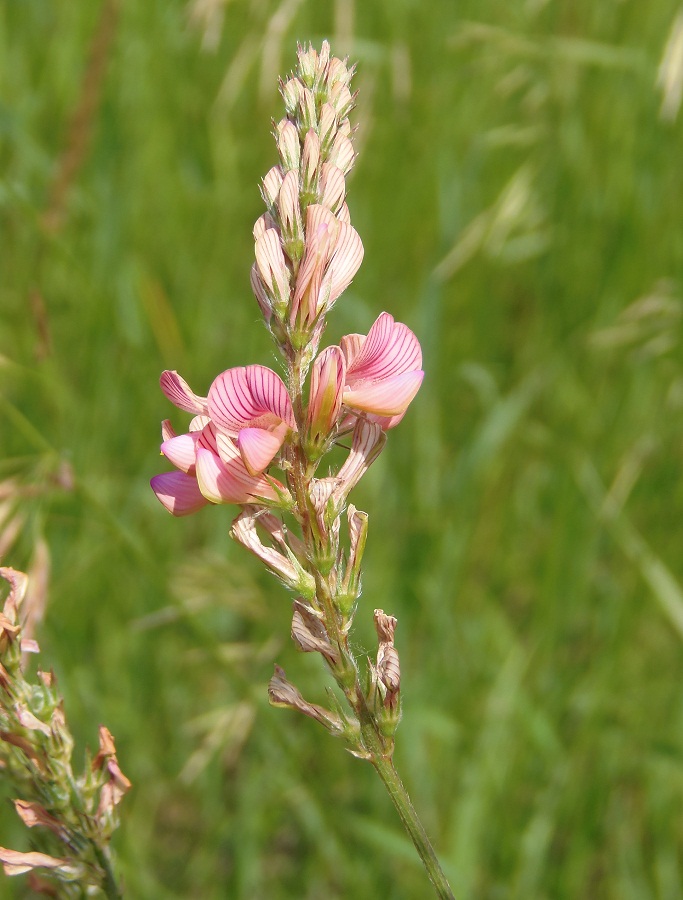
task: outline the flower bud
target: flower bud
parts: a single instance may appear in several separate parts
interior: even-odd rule
[[[288,116],[294,118],[299,105],[302,87],[301,83],[298,78],[293,77],[284,82],[280,80],[280,90]]]
[[[299,180],[298,171],[290,170],[285,177],[279,193],[278,205],[282,235],[285,252],[292,262],[298,263],[304,252],[304,232],[301,214],[299,191]]]
[[[307,132],[304,142],[302,157],[301,175],[302,183],[302,193],[307,200],[314,201],[317,197],[318,185],[320,170],[319,171],[320,157],[320,141],[316,132],[312,129]]]
[[[320,457],[329,445],[330,438],[334,435],[341,408],[346,372],[344,355],[339,347],[332,346],[325,349],[317,358],[312,366],[307,420],[306,451],[309,457],[314,460]]]
[[[305,135],[308,130],[317,128],[317,118],[315,97],[312,91],[308,88],[304,88],[301,95],[300,102],[300,112],[299,129],[301,134]]]
[[[274,166],[269,171],[264,178],[262,183],[261,192],[264,201],[270,210],[275,206],[283,180],[283,174],[279,166]]]
[[[329,103],[324,103],[320,111],[318,133],[323,157],[327,156],[337,130],[337,117],[334,107]]]
[[[276,127],[276,137],[278,149],[282,164],[285,173],[292,170],[298,171],[300,160],[300,150],[299,135],[296,126],[288,119],[283,119]]]

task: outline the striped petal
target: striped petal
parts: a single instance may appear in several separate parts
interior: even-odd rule
[[[349,285],[360,267],[364,254],[364,249],[359,235],[351,226],[345,223],[341,223],[335,248],[330,265],[331,281],[329,303],[333,303]]]
[[[237,437],[237,445],[247,470],[253,475],[263,473],[280,449],[290,427],[284,422],[271,431],[260,428],[247,428],[241,429]]]
[[[341,407],[346,373],[346,365],[343,353],[338,346],[331,346],[322,351],[312,365],[307,419],[309,438],[315,442],[328,436],[336,426]]]
[[[195,458],[195,454],[197,442],[200,436],[200,432],[195,432],[179,435],[164,441],[161,445],[161,453],[179,470],[188,474],[194,474]]]
[[[418,339],[411,330],[401,323],[397,323],[389,313],[382,313],[371,328],[367,336],[357,335],[348,335],[340,342],[347,364],[346,386],[344,392],[344,403],[347,407],[366,412],[385,429],[397,424],[419,389],[424,376],[422,369],[422,353]]]
[[[232,436],[236,436],[243,427],[259,427],[268,429],[285,421],[290,428],[296,428],[291,402],[285,385],[278,375],[269,368],[258,365],[228,369],[215,379],[209,391],[208,406],[211,417],[218,426]]]
[[[348,379],[357,378],[385,378],[422,368],[422,356],[420,344],[414,333],[404,324],[396,322],[390,314],[383,312],[372,326],[358,354],[349,366]]]
[[[168,399],[180,409],[195,414],[207,414],[206,397],[201,397],[192,392],[187,383],[176,371],[165,370],[160,377],[160,385],[163,392]]]
[[[263,476],[255,477],[248,473],[240,455],[227,462],[208,449],[198,447],[196,466],[198,484],[203,496],[212,503],[233,503],[242,504],[252,502],[257,498],[277,500],[278,496],[270,481]]]
[[[166,509],[175,516],[183,516],[191,514],[197,511],[209,502],[200,492],[196,478],[190,476],[182,472],[162,473],[152,478],[150,483],[153,490],[159,500]]]
[[[386,379],[371,381],[357,381],[352,388],[347,388],[344,393],[344,404],[349,407],[384,417],[393,417],[404,413],[408,406],[419,390],[424,375],[423,371],[409,372]]]
[[[255,246],[255,254],[257,267],[263,283],[267,291],[280,304],[285,306],[289,303],[290,285],[290,273],[287,267],[279,233],[276,228],[269,228],[258,237]]]

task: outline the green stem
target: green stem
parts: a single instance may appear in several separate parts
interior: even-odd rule
[[[323,620],[329,637],[339,650],[340,658],[336,664],[328,663],[332,673],[358,718],[361,731],[360,749],[364,751],[381,778],[395,806],[404,827],[411,838],[440,900],[454,900],[453,894],[430,841],[391,759],[391,752],[383,738],[379,722],[369,706],[359,680],[355,659],[349,649],[346,633],[340,626],[334,601],[334,586],[321,573],[315,571],[317,599],[323,611]],[[306,475],[308,462],[305,452],[298,447],[293,459],[293,469],[290,480],[301,519],[304,542],[312,549],[311,523],[308,518],[308,480]],[[296,419],[300,429],[304,425],[303,406],[303,376],[300,353],[294,351],[288,359],[288,377],[290,394]]]
[[[405,829],[410,836],[417,850],[438,897],[442,900],[454,900],[454,895],[438,860],[432,845],[420,820],[412,804],[409,796],[400,778],[392,760],[380,755],[374,756],[371,761],[385,786],[393,802]]]
[[[96,859],[104,874],[104,881],[101,886],[107,900],[121,900],[122,894],[118,887],[113,871],[110,858],[105,850],[94,843],[93,845]]]

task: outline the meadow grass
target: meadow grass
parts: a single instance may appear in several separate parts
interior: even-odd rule
[[[24,520],[2,563],[27,568],[42,537],[51,557],[48,608],[39,635],[45,665],[55,666],[80,746],[94,745],[99,721],[115,733],[120,765],[133,782],[115,844],[128,893],[133,898],[416,898],[430,895],[423,870],[374,774],[315,726],[267,705],[266,686],[276,659],[311,701],[322,701],[318,660],[297,656],[288,638],[291,609],[286,595],[227,536],[232,510],[218,507],[178,522],[162,511],[147,483],[165,465],[158,455],[159,421],[173,413],[156,386],[162,368],[179,369],[199,392],[226,367],[275,358],[249,288],[253,222],[262,211],[257,181],[276,160],[268,123],[282,114],[275,78],[293,68],[296,41],[331,40],[333,52],[358,60],[358,156],[348,203],[365,247],[365,264],[332,315],[328,338],[366,329],[384,308],[415,330],[423,344],[426,378],[416,402],[353,501],[371,515],[357,647],[370,653],[374,606],[397,615],[405,716],[397,736],[397,763],[460,898],[606,898],[683,898],[683,654],[683,334],[682,119],[657,73],[678,11],[675,3],[461,1],[316,4],[313,0],[121,3],[95,50],[105,61],[84,131],[69,125],[83,100],[102,4],[0,3],[0,315],[0,479],[16,478]],[[0,821],[0,844],[23,849],[28,842],[7,808]],[[61,196],[55,193],[68,148],[81,140],[81,156]],[[1,896],[25,896],[20,885],[2,881]]]

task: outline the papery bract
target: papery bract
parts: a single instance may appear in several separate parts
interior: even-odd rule
[[[390,314],[383,312],[374,323],[367,336],[352,334],[341,339],[341,347],[347,362],[346,383],[343,398],[344,405],[351,409],[367,413],[384,428],[391,428],[399,422],[419,389],[424,376],[422,369],[422,354],[419,342],[414,333],[404,324],[396,322]]]

